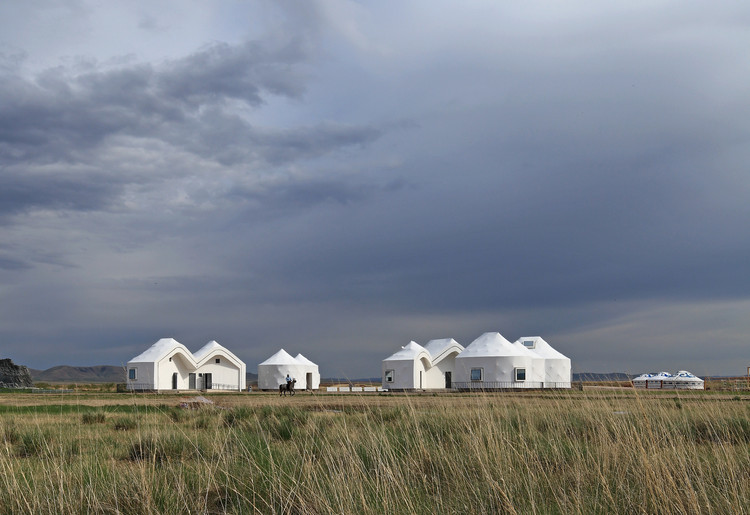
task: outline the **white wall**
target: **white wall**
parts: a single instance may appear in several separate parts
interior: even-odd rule
[[[145,389],[155,389],[154,375],[155,365],[153,362],[132,362],[127,364],[128,371],[132,368],[136,369],[136,379],[133,380],[127,379],[127,383],[129,387],[135,387],[136,384],[138,388]],[[129,377],[129,372],[126,373],[126,378]]]
[[[300,364],[270,364],[268,365],[258,364],[258,387],[262,390],[278,390],[280,384],[286,384],[286,375],[288,374],[297,381],[295,384],[295,390],[303,390],[306,388],[305,381],[305,375],[307,368]],[[318,388],[319,386],[319,376],[318,378]]]

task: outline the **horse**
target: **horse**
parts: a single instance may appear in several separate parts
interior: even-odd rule
[[[294,386],[296,382],[296,379],[292,379],[292,380],[284,384],[280,384],[279,387],[280,396],[285,396],[287,392],[290,393],[291,396],[295,395],[295,391]]]

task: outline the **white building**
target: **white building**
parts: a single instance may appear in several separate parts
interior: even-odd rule
[[[214,341],[210,341],[193,355],[184,345],[172,338],[162,338],[145,351],[127,362],[127,387],[131,390],[147,390],[152,391],[175,390],[244,390],[246,385],[246,365],[230,351]]]
[[[533,381],[532,377],[538,379],[538,374],[533,371],[534,359],[533,354],[512,344],[498,332],[487,332],[476,339],[456,357],[456,376],[455,387],[461,389],[537,388],[543,388],[543,381]]]
[[[292,379],[296,379],[295,390],[318,389],[320,384],[319,366],[300,354],[295,358],[283,349],[280,350],[258,365],[258,387],[262,390],[278,390],[279,386],[286,383],[287,373]]]
[[[482,335],[465,348],[452,339],[431,340],[423,347],[413,341],[382,361],[382,388],[397,390],[441,389],[445,388],[462,389],[543,388],[571,388],[571,360],[553,348],[539,336],[523,337],[512,343],[496,332],[489,332]]]
[[[412,341],[395,353],[382,361],[382,388],[390,390],[407,390],[451,388],[455,369],[455,358],[464,348],[451,338],[432,340],[424,347]]]
[[[520,337],[516,343],[519,343],[536,354],[544,360],[544,370],[543,379],[545,388],[570,388],[571,384],[571,360],[548,344],[544,339],[538,336]]]

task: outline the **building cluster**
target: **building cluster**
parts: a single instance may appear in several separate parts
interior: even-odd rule
[[[382,362],[382,389],[393,390],[540,388],[571,388],[571,360],[558,352],[539,336],[523,337],[512,343],[496,332],[488,332],[478,338],[465,348],[452,338],[431,340],[424,347],[412,341]],[[163,338],[127,363],[127,387],[132,390],[158,391],[165,390],[246,390],[246,364],[214,340],[193,353],[173,338]],[[300,354],[294,357],[282,349],[258,365],[258,388],[262,390],[275,390],[286,383],[286,376],[295,379],[294,388],[298,390],[317,390],[320,386],[319,366]]]
[[[453,339],[443,339],[433,340],[422,346],[413,341],[382,361],[382,387],[392,390],[469,389],[571,388],[571,360],[553,348],[539,336],[523,337],[512,343],[497,332],[486,332],[465,348]]]
[[[651,373],[645,373],[633,379],[632,381],[634,388],[651,389],[693,389],[704,390],[704,381],[700,378],[687,371],[682,370],[673,375],[667,372]]]

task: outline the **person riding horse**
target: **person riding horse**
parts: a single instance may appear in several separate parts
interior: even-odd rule
[[[297,380],[290,378],[287,374],[287,379],[286,384],[280,384],[279,389],[280,395],[286,395],[287,391],[292,397],[295,393],[294,386]]]

